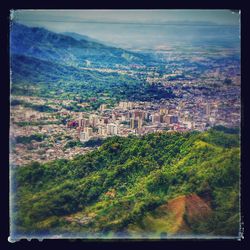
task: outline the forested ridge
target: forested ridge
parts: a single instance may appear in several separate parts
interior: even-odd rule
[[[107,236],[121,235],[141,237],[150,234],[160,237],[179,234],[184,234],[226,236],[237,236],[239,232],[239,197],[240,163],[239,131],[220,127],[203,132],[167,133],[169,132],[147,134],[143,136],[115,137],[106,138],[100,147],[85,155],[79,155],[73,160],[58,160],[43,164],[36,163],[12,169],[12,186],[14,190],[12,199],[13,221],[13,227],[16,234],[34,235],[41,234],[66,234],[86,236],[90,235]],[[180,214],[173,214],[175,209]]]
[[[28,95],[49,98],[70,99],[75,101],[76,97],[79,101],[91,103],[90,99],[95,98],[98,100],[91,105],[93,109],[97,109],[103,103],[111,105],[121,100],[140,101],[150,101],[162,99],[169,99],[175,97],[171,89],[160,83],[156,84],[149,84],[144,73],[145,69],[136,69],[131,76],[131,73],[121,74],[120,69],[130,69],[135,64],[138,66],[149,66],[160,65],[159,61],[146,54],[132,52],[117,48],[107,46],[93,41],[82,39],[76,39],[69,35],[52,32],[42,28],[32,28],[13,22],[11,26],[10,43],[11,54],[10,61],[12,74],[11,79],[12,84],[11,95]],[[79,108],[68,107],[69,110],[80,111],[87,111]],[[41,106],[33,106],[30,108],[41,110]],[[115,72],[107,72],[106,69],[113,69]],[[44,107],[44,111],[51,111],[48,107]],[[102,72],[95,69],[102,69]],[[27,102],[22,104],[27,106]]]

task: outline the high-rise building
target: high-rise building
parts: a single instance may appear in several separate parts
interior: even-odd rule
[[[89,138],[88,134],[85,132],[81,131],[80,134],[80,141],[83,142],[87,141]]]
[[[92,126],[96,126],[99,122],[99,117],[97,115],[93,114],[91,114],[89,118],[89,122]]]
[[[160,114],[160,122],[163,123],[164,121],[164,114]]]
[[[138,129],[141,129],[142,128],[142,124],[143,122],[142,118],[138,118]]]
[[[170,115],[166,115],[163,117],[163,121],[168,124],[178,123],[178,116]]]
[[[98,127],[98,134],[103,135],[103,136],[107,135],[107,128],[103,126],[99,126],[101,127]]]
[[[138,118],[142,118],[143,120],[145,116],[145,112],[140,110],[134,110],[132,113],[132,118],[137,119]]]
[[[117,135],[118,133],[118,126],[115,124],[109,123],[111,124],[107,124],[107,134],[110,135]]]
[[[142,128],[142,126],[143,120],[139,117],[135,119],[133,118],[130,119],[130,127],[131,129]]]
[[[78,127],[82,127],[83,125],[83,119],[79,118],[78,123]]]
[[[132,118],[130,120],[130,128],[133,129],[135,128],[135,120],[136,119]]]
[[[157,113],[153,114],[152,114],[151,118],[152,116],[152,123],[160,123],[161,122],[160,119],[160,115]]]
[[[171,123],[178,123],[178,116],[173,115],[171,118]]]
[[[90,127],[86,127],[85,126],[84,131],[87,135],[89,137],[91,137],[93,134],[93,129]]]
[[[138,119],[131,118],[130,121],[130,127],[131,129],[135,129],[138,128]]]
[[[211,112],[211,108],[209,103],[207,103],[205,107],[205,112],[207,116],[209,116]]]
[[[81,127],[85,127],[89,125],[89,124],[88,120],[83,118],[79,118],[78,122],[78,126]]]
[[[78,126],[80,127],[84,127],[88,126],[88,120],[83,118],[80,118],[78,122]]]
[[[147,120],[149,120],[151,115],[150,116],[150,112],[145,112],[145,117],[143,117]]]
[[[89,137],[93,135],[93,129],[90,127],[87,128],[87,133]]]

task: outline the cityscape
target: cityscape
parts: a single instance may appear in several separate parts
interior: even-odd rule
[[[240,213],[239,205],[240,183],[241,70],[240,65],[239,13],[228,10],[172,10],[68,11],[15,10],[11,13],[10,48],[11,91],[10,96],[10,173],[12,177],[12,216],[11,236],[13,240],[29,236],[48,238],[59,237],[102,238],[143,238],[222,237],[241,238]]]
[[[13,124],[23,122],[37,122],[39,125],[16,128],[15,124],[12,129],[14,137],[21,136],[29,136],[33,134],[46,134],[46,139],[42,142],[33,141],[30,145],[18,144],[14,149],[16,153],[13,158],[13,162],[18,165],[23,165],[35,160],[41,162],[52,160],[60,158],[72,159],[76,154],[89,152],[92,148],[80,146],[65,148],[70,138],[73,141],[79,141],[83,143],[89,140],[104,138],[115,135],[126,136],[130,134],[141,135],[148,133],[163,131],[170,133],[174,131],[182,132],[192,130],[204,131],[215,125],[220,125],[234,127],[240,127],[240,95],[239,76],[235,75],[232,79],[233,83],[229,86],[223,86],[214,97],[212,89],[203,89],[192,87],[193,83],[186,83],[184,87],[188,88],[192,88],[192,91],[182,91],[183,85],[179,86],[175,85],[174,93],[183,97],[168,101],[156,102],[139,102],[121,101],[114,107],[110,109],[104,104],[100,105],[99,109],[93,112],[76,112],[65,109],[60,105],[68,105],[72,101],[49,100],[33,97],[17,96],[18,100],[22,100],[40,105],[50,102],[54,103],[48,107],[58,109],[58,111],[52,114],[45,114],[17,105],[12,110],[12,118]],[[60,122],[60,118],[66,117],[66,123]],[[42,125],[45,121],[53,124]],[[88,105],[88,103],[83,103],[80,105]]]

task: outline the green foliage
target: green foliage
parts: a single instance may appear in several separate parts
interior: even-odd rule
[[[239,136],[236,129],[235,130],[227,129],[223,132],[223,129],[217,127],[217,129],[211,129],[208,136],[204,135],[204,136],[203,140],[209,143],[224,147],[228,148],[235,147],[239,146]],[[233,135],[231,131],[235,132],[233,133]],[[227,132],[230,131],[230,134]]]
[[[76,147],[77,146],[82,147],[83,146],[81,142],[79,141],[71,140],[67,142],[65,146],[65,149],[70,148]]]
[[[61,124],[61,121],[22,121],[20,122],[16,122],[15,124],[21,127],[30,126],[37,126],[44,125],[59,124],[57,125]]]
[[[231,128],[225,127],[221,125],[216,125],[218,126],[214,126],[213,129],[217,131],[221,131],[229,134],[239,134],[239,128]]]
[[[169,186],[171,182],[171,180],[165,173],[159,172],[155,172],[152,179],[150,179],[147,183],[147,188],[149,192],[154,193],[162,192],[167,193],[168,191]]]
[[[108,106],[112,106],[121,99],[125,99],[133,101],[149,101],[173,98],[174,95],[171,89],[159,84],[150,85],[142,79],[136,75],[132,76],[115,72],[110,73],[106,72],[92,71],[84,70],[74,67],[66,65],[63,65],[57,62],[50,62],[28,56],[13,54],[11,58],[12,62],[12,86],[11,91],[12,95],[32,95],[49,98],[56,96],[61,99],[74,99],[76,95],[82,100],[88,101],[91,97],[96,99],[90,102],[90,107],[82,107],[76,104],[67,105],[62,107],[72,111],[79,112],[98,109],[101,104],[107,104]],[[49,106],[39,105],[33,105],[29,103],[21,103],[24,105],[40,112],[54,112]],[[12,101],[12,105],[18,105],[16,101]],[[36,88],[36,91],[30,89],[31,86]]]
[[[32,134],[34,135],[26,136],[17,136],[16,139],[16,143],[28,144],[31,143],[32,140],[39,142],[43,141],[47,136],[44,134]]]
[[[131,225],[145,231],[149,226],[143,225],[142,221],[145,216],[170,199],[180,195],[194,193],[210,201],[213,212],[207,219],[190,225],[192,232],[197,234],[236,235],[239,231],[239,172],[240,168],[238,134],[212,130],[206,132],[169,133],[155,133],[137,137],[132,135],[126,138],[116,136],[108,138],[101,142],[100,147],[87,154],[77,156],[72,161],[58,160],[44,164],[34,163],[13,170],[16,190],[15,194],[16,220],[16,231],[31,234],[32,230],[39,232],[46,230],[50,232],[80,232],[87,233],[104,232],[109,233],[126,232]],[[76,222],[69,222],[64,219],[69,216]],[[91,141],[92,146],[99,142]]]
[[[87,141],[82,143],[83,142],[71,140],[66,143],[65,148],[68,149],[66,148],[81,147],[97,147],[102,145],[103,143],[103,139],[99,138],[91,138],[91,139]]]
[[[39,105],[27,102],[20,100],[15,100],[15,99],[11,101],[11,106],[21,105],[27,108],[31,108],[32,109],[39,112],[43,112],[52,113],[57,111],[57,110],[50,107],[51,106],[43,105]]]
[[[92,147],[101,146],[103,143],[103,139],[99,138],[91,138],[91,139],[83,143],[83,146],[86,147]]]

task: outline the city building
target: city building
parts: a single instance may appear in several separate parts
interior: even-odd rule
[[[122,114],[121,116],[121,120],[124,121],[125,121],[129,118],[129,114]]]
[[[99,109],[100,111],[104,111],[106,109],[107,105],[105,104],[101,104]]]
[[[107,134],[107,127],[101,126],[99,126],[98,129],[98,134],[104,136],[108,135]]]
[[[112,120],[116,120],[118,116],[118,114],[117,113],[113,111],[112,114]]]
[[[120,102],[118,106],[120,107],[118,108],[125,109],[132,109],[134,105],[133,106],[133,102],[127,102],[121,101],[123,102]]]
[[[152,121],[153,125],[155,123],[160,123],[161,122],[161,118],[159,114],[157,113],[153,114],[152,114],[151,118],[152,116]]]
[[[107,124],[107,134],[110,135],[117,135],[118,133],[118,126],[116,124],[110,123],[112,124]]]
[[[169,113],[168,109],[166,107],[162,106],[161,108],[160,106],[160,113],[159,111],[160,115],[164,115]]]
[[[166,115],[163,117],[163,121],[168,124],[178,123],[178,116],[170,115]]]
[[[138,129],[141,129],[142,127],[143,122],[142,118],[138,118]]]
[[[83,118],[79,118],[78,122],[78,126],[81,127],[85,127],[89,125],[89,121],[88,120]]]
[[[144,119],[145,115],[144,111],[138,110],[134,110],[132,113],[132,118],[137,119],[135,118],[139,118]]]
[[[99,117],[97,115],[93,114],[91,114],[89,118],[89,123],[93,126],[95,126],[99,124]]]
[[[119,106],[119,108],[123,109],[127,109],[127,102],[120,102],[118,106]]]
[[[209,103],[207,103],[205,107],[205,112],[207,116],[209,116],[211,112],[211,107]]]
[[[130,120],[130,128],[133,129],[135,128],[135,120],[136,119],[132,118]]]
[[[88,136],[87,132],[85,132],[81,131],[80,134],[80,141],[83,142],[88,141],[89,140],[89,136]]]
[[[133,129],[140,128],[138,129],[142,128],[142,124],[143,122],[142,118],[137,117],[139,118],[136,119],[132,118],[130,120],[130,128]]]
[[[190,121],[187,121],[183,122],[183,125],[188,129],[193,129],[194,127],[194,123]]]
[[[84,131],[87,135],[89,137],[91,137],[93,134],[93,129],[90,127],[86,127],[85,126]]]

